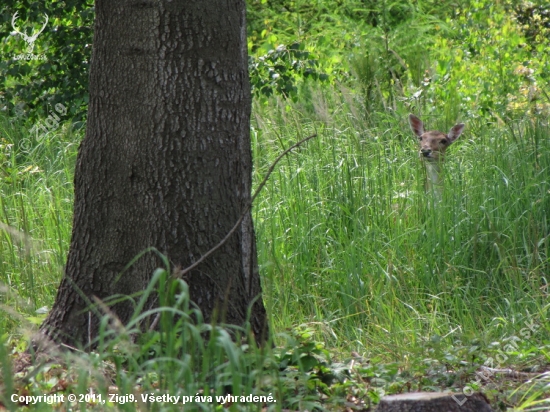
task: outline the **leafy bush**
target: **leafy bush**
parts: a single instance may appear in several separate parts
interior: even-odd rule
[[[296,83],[302,80],[310,79],[324,81],[328,79],[327,75],[318,71],[319,64],[314,55],[305,49],[298,43],[294,43],[288,47],[284,45],[280,45],[275,49],[269,50],[265,55],[257,57],[249,56],[249,71],[252,87],[252,91],[259,95],[268,96],[277,93],[285,97],[291,97],[297,100],[297,90]]]
[[[526,39],[531,43],[544,44],[547,39],[550,32],[550,7],[546,2],[542,4],[537,5],[529,1],[522,1],[512,6],[518,23],[525,34]],[[509,11],[512,7],[507,7]]]
[[[451,31],[449,36],[436,37],[429,54],[432,60],[424,83],[419,87],[411,87],[409,94],[411,100],[416,99],[422,108],[431,113],[444,113],[448,119],[457,117],[499,119],[520,117],[527,112],[533,115],[548,115],[550,111],[550,101],[546,87],[550,65],[550,60],[545,51],[550,44],[549,38],[544,39],[539,36],[536,43],[529,41],[518,22],[519,17],[501,5],[485,0],[471,1],[470,7],[456,9],[452,18],[447,21]]]

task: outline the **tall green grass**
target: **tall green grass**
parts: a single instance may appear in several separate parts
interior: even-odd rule
[[[450,340],[487,334],[487,339],[500,337],[502,333],[489,328],[495,318],[511,319],[528,315],[546,318],[550,223],[548,214],[550,205],[550,129],[541,122],[528,120],[506,125],[466,119],[466,131],[448,152],[445,167],[445,189],[441,203],[435,204],[433,197],[424,191],[425,172],[417,154],[417,144],[406,121],[406,113],[378,116],[375,126],[367,128],[361,118],[352,114],[361,112],[359,107],[347,108],[346,100],[333,93],[317,93],[312,111],[303,111],[282,102],[265,107],[257,105],[254,133],[254,154],[257,178],[277,153],[293,141],[315,130],[320,137],[286,159],[269,183],[254,209],[264,290],[274,329],[278,330],[307,322],[329,346],[395,358],[421,349],[432,336],[448,336]],[[428,117],[429,128],[447,130],[455,123]]]
[[[421,346],[431,335],[473,335],[486,328],[494,318],[530,313],[535,315],[545,313],[548,263],[550,142],[548,126],[528,119],[506,125],[466,119],[467,129],[449,151],[445,165],[445,189],[442,202],[434,205],[434,199],[424,191],[424,169],[417,155],[416,142],[406,122],[406,114],[378,114],[369,128],[361,117],[361,104],[345,93],[313,91],[309,107],[273,99],[270,107],[256,105],[254,113],[253,143],[256,182],[279,152],[299,138],[316,131],[319,136],[289,156],[278,167],[254,207],[264,295],[275,331],[306,323],[312,325],[330,346],[398,356]],[[72,172],[79,136],[65,130],[42,139],[30,152],[21,144],[27,126],[14,124],[2,119],[2,172],[0,221],[4,223],[0,244],[0,280],[11,292],[3,295],[3,304],[30,318],[41,305],[51,307],[62,271],[70,235],[72,196]],[[430,128],[449,129],[454,121],[434,117],[425,119]],[[12,330],[17,323],[10,317],[2,317],[2,327]]]
[[[160,332],[138,332],[139,312],[129,325],[119,325],[107,314],[98,351],[64,358],[68,375],[62,374],[73,393],[84,393],[90,385],[105,396],[111,384],[122,394],[164,391],[173,395],[259,393],[273,391],[280,403],[268,407],[314,410],[329,391],[324,383],[323,368],[334,366],[330,357],[347,358],[352,350],[373,361],[356,376],[365,391],[364,376],[395,377],[397,372],[379,373],[387,362],[399,361],[423,376],[426,369],[412,364],[450,364],[459,380],[463,364],[474,369],[526,326],[525,322],[539,326],[506,366],[540,368],[548,359],[548,306],[550,175],[550,135],[546,83],[548,60],[543,36],[530,46],[510,10],[486,1],[473,2],[471,7],[449,11],[431,2],[377,3],[369,9],[354,1],[335,11],[331,2],[321,2],[331,22],[328,26],[309,2],[301,1],[286,11],[251,3],[253,51],[261,55],[277,45],[298,42],[318,56],[319,70],[332,74],[330,87],[310,87],[307,78],[300,79],[294,102],[271,96],[256,99],[253,114],[254,181],[257,185],[276,156],[293,142],[314,132],[319,136],[282,160],[254,206],[263,291],[277,350],[255,348],[245,328],[233,328],[237,342],[220,325],[205,325],[189,300],[185,283],[176,281],[171,294],[159,294],[163,316]],[[69,124],[41,138],[29,134],[32,125],[20,118],[0,117],[0,331],[1,386],[11,393],[21,383],[19,375],[11,379],[10,348],[23,349],[22,331],[44,318],[35,311],[43,306],[51,309],[66,257],[71,233],[74,161],[82,132],[73,133]],[[424,191],[425,172],[406,119],[411,106],[424,109],[417,113],[431,128],[446,131],[458,120],[467,123],[465,132],[449,151],[445,165],[445,190],[440,204]],[[512,402],[527,407],[548,393],[543,382],[524,384]],[[30,393],[51,389],[50,379],[60,382],[51,365],[31,374]],[[418,379],[418,387],[434,388],[435,381]],[[162,285],[167,275],[161,268],[153,278]],[[196,405],[188,408],[208,410],[213,405]],[[170,410],[169,406],[156,405],[151,410]],[[324,342],[329,352],[311,339]],[[135,410],[128,403],[118,409]],[[248,410],[235,404],[231,410]]]
[[[68,249],[72,218],[72,179],[76,152],[80,134],[72,132],[69,124],[44,136],[33,136],[29,131],[32,125],[19,118],[9,119],[0,115],[0,283],[8,287],[7,292],[1,296],[5,309],[9,308],[27,317],[35,315],[35,310],[43,306],[51,306],[60,278]],[[9,317],[1,317],[0,325],[11,330],[16,323]],[[40,319],[31,319],[38,323]]]
[[[248,326],[243,327],[209,324],[205,324],[200,310],[191,301],[187,284],[181,280],[174,280],[167,270],[159,268],[155,272],[147,289],[138,297],[133,318],[127,325],[122,325],[103,303],[91,309],[103,317],[97,339],[92,343],[96,348],[92,353],[89,346],[62,352],[43,343],[44,353],[36,358],[25,379],[25,390],[21,390],[22,374],[14,375],[4,336],[0,335],[0,362],[2,366],[0,402],[11,411],[19,410],[23,403],[12,402],[12,396],[38,396],[51,393],[64,394],[62,402],[58,400],[52,405],[41,400],[30,408],[39,411],[59,410],[60,406],[69,410],[149,410],[153,411],[206,410],[223,410],[223,404],[235,411],[280,410],[282,401],[292,404],[281,390],[279,364],[269,345],[264,348],[257,347]],[[154,294],[161,308],[145,311],[147,299]],[[160,319],[158,331],[149,331],[144,325],[149,324],[158,315]],[[251,395],[263,401],[249,401]],[[76,395],[76,401],[70,399],[68,395]],[[164,266],[169,266],[168,260],[164,258]]]
[[[190,303],[185,284],[181,282],[163,305],[166,318],[159,332],[138,332],[139,312],[131,324],[118,326],[106,315],[98,353],[80,353],[64,362],[79,366],[66,377],[75,393],[83,393],[91,385],[105,396],[110,389],[103,376],[111,374],[111,385],[121,394],[165,391],[171,394],[241,394],[271,392],[283,403],[271,405],[271,409],[289,407],[313,409],[320,399],[310,391],[323,383],[311,370],[320,366],[319,355],[331,357],[309,339],[321,341],[341,358],[354,350],[373,359],[411,363],[424,353],[438,359],[448,348],[474,340],[488,344],[517,334],[527,320],[543,326],[526,346],[538,362],[548,340],[547,313],[547,291],[550,188],[550,144],[548,124],[529,118],[505,125],[465,118],[467,130],[449,150],[445,165],[445,190],[440,204],[424,191],[425,172],[417,153],[417,143],[407,123],[407,112],[371,114],[367,126],[359,99],[343,90],[339,92],[310,89],[311,102],[295,104],[273,98],[270,106],[255,105],[253,116],[254,179],[257,185],[276,155],[298,139],[316,131],[318,137],[285,158],[270,179],[254,207],[263,290],[278,351],[261,350],[247,341],[232,343],[230,335],[216,325],[204,325]],[[29,151],[24,141],[27,125],[2,120],[2,238],[2,310],[9,315],[0,317],[3,347],[0,358],[7,377],[10,371],[7,349],[20,341],[21,326],[41,322],[35,310],[53,303],[70,237],[73,165],[80,135],[64,129],[41,140]],[[42,392],[54,373],[49,365],[34,377],[32,391]],[[430,128],[448,130],[456,119],[432,116],[424,119]],[[318,360],[309,370],[301,359]],[[237,335],[248,337],[246,329],[236,329]],[[160,283],[164,272],[159,271],[154,279]],[[15,382],[3,379],[7,389]],[[545,391],[533,387],[538,397]]]

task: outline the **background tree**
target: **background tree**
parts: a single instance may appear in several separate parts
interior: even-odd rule
[[[250,92],[247,65],[245,6],[244,0],[222,1],[142,2],[97,0],[93,55],[90,73],[90,99],[86,136],[80,148],[75,173],[75,201],[72,239],[65,272],[54,306],[40,329],[50,336],[71,344],[86,342],[89,326],[94,336],[98,329],[98,317],[92,316],[90,326],[84,296],[104,299],[114,295],[135,295],[144,289],[161,262],[154,253],[146,253],[124,272],[125,266],[142,251],[153,246],[168,257],[173,267],[184,268],[196,261],[227,234],[250,202],[251,180],[251,155],[249,130]],[[216,308],[226,313],[225,321],[234,324],[244,324],[248,307],[261,292],[252,221],[249,212],[239,230],[213,255],[187,276],[191,295],[208,320]],[[257,337],[266,335],[266,314],[261,298],[254,301],[251,313],[252,328]],[[134,313],[131,300],[124,300],[111,307],[123,323]]]

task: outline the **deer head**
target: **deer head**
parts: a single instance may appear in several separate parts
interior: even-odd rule
[[[424,160],[430,162],[438,162],[443,161],[445,152],[448,147],[458,139],[466,125],[459,123],[452,127],[448,134],[437,131],[425,131],[423,123],[419,118],[412,114],[409,114],[409,122],[412,130],[419,139],[420,147],[420,157]]]
[[[15,32],[21,35],[27,44],[27,51],[28,53],[32,53],[34,48],[34,43],[39,35],[41,33],[42,33],[46,26],[48,22],[48,15],[44,13],[45,17],[45,22],[41,29],[36,33],[31,36],[29,36],[25,33],[18,30],[15,25],[15,22],[18,16],[18,12],[17,12],[13,15],[12,22],[12,26]]]

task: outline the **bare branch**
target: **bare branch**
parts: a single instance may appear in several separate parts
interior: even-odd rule
[[[280,154],[270,167],[266,175],[257,188],[250,201],[233,227],[221,241],[207,252],[193,264],[178,272],[179,276],[182,277],[195,268],[224,244],[237,229],[251,208],[254,201],[261,191],[262,190],[271,174],[278,163],[282,158],[294,149],[298,147],[305,142],[317,136],[316,133],[297,142]]]
[[[196,262],[184,269],[179,269],[173,272],[177,278],[182,278],[206,259],[222,246],[238,228],[251,208],[254,201],[261,191],[278,163],[287,154],[307,141],[317,136],[316,133],[297,142],[281,153],[271,165],[261,183],[259,184],[250,201],[233,227],[221,241],[207,252],[199,259]],[[150,331],[154,330],[158,324],[161,314],[158,312],[153,321],[149,327]]]

